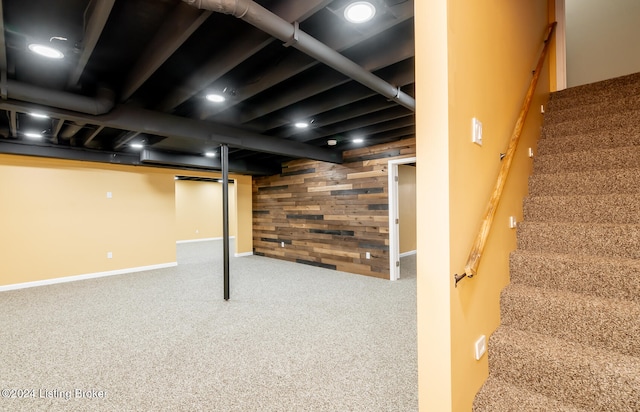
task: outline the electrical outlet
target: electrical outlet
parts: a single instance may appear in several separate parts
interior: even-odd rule
[[[114,196],[112,196],[112,192],[106,192],[106,198],[110,199]]]
[[[486,351],[486,339],[485,335],[482,335],[475,343],[474,348],[475,346],[475,359],[479,361]]]
[[[541,114],[544,114],[545,112],[544,105],[542,105],[541,104],[540,109]]]
[[[284,248],[285,246],[285,242],[281,242],[281,247]]]
[[[113,255],[112,252],[107,252],[107,257],[108,259],[112,259]]]
[[[370,252],[366,252],[365,257],[367,258],[365,259],[370,259],[371,257],[371,256]]]

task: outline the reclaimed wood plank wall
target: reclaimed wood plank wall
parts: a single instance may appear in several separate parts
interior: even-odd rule
[[[415,156],[415,138],[345,152],[343,165],[309,160],[296,160],[283,164],[282,174],[266,177],[253,178],[253,218],[254,254],[359,274],[385,278],[389,278],[389,249],[388,186],[387,163],[391,160]],[[367,251],[372,256],[366,260]]]

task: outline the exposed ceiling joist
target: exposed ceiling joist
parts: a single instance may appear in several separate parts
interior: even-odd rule
[[[76,87],[93,52],[105,26],[114,4],[116,0],[95,0],[88,5],[91,9],[84,35],[82,51],[77,64],[68,81],[68,87],[72,88]]]
[[[158,69],[193,33],[197,29],[201,26],[213,12],[199,10],[189,6],[184,3],[179,3],[171,14],[171,19],[166,21],[160,28],[136,64],[130,72],[120,95],[120,101],[125,101],[129,99],[140,86]]]

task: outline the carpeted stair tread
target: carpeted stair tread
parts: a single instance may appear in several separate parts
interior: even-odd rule
[[[578,195],[600,195],[610,193],[631,194],[640,192],[640,169],[636,168],[625,168],[623,169],[614,169],[596,170],[585,172],[576,172],[540,174],[531,175],[529,179],[529,196]]]
[[[547,111],[557,110],[561,110],[566,107],[572,107],[601,102],[601,101],[615,99],[640,93],[640,72],[603,81],[570,88],[552,93],[547,106]]]
[[[631,108],[626,110],[610,114],[601,115],[595,114],[579,121],[558,122],[548,125],[544,125],[542,135],[545,138],[554,138],[558,136],[565,136],[569,134],[575,134],[592,132],[605,130],[609,128],[624,128],[631,134],[635,134],[640,133],[640,109]]]
[[[517,229],[518,233],[517,238],[518,249],[546,252],[562,253],[593,256],[603,256],[617,258],[640,259],[640,225],[625,224],[627,225],[550,222],[525,222],[518,223]]]
[[[635,338],[640,335],[640,303],[587,296],[577,293],[533,287],[525,285],[512,283],[503,290],[501,296],[501,324],[524,331],[548,335],[586,345],[605,349],[632,356],[640,354],[640,339]]]
[[[578,407],[593,411],[640,411],[640,358],[606,351],[566,340],[540,334],[525,332],[506,326],[500,326],[492,335],[489,341],[489,364],[493,376],[513,384]]]
[[[629,133],[627,129],[618,127],[619,128],[609,128],[606,130],[575,134],[545,139],[539,139],[538,143],[537,152],[538,156],[550,154],[565,153],[580,151],[586,151],[600,149],[627,147],[640,145],[640,133],[633,134]]]
[[[534,164],[533,173],[555,173],[578,172],[595,170],[618,169],[626,168],[630,165],[636,165],[640,164],[640,146],[629,146],[629,147],[598,149],[576,152],[540,155],[535,159]]]
[[[590,296],[620,300],[627,300],[636,304],[640,304],[640,260],[628,259],[619,259],[596,256],[578,256],[571,254],[563,254],[522,250],[516,250],[510,254],[510,275],[512,283],[583,294]]]
[[[571,405],[565,405],[556,400],[538,393],[530,391],[525,388],[518,387],[495,377],[489,377],[479,392],[474,401],[473,408],[473,412],[518,412],[522,411],[533,412],[584,412],[584,409],[580,409]]]
[[[562,108],[553,108],[551,110],[547,107],[544,117],[544,125],[547,126],[556,123],[571,121],[580,121],[587,118],[595,116],[600,116],[625,111],[631,108],[640,109],[640,89],[638,94],[625,95],[621,97],[580,105],[572,105]]]
[[[640,224],[640,193],[628,194],[620,194],[614,193],[602,195],[544,196],[531,196],[524,199],[523,204],[523,215],[525,221],[551,222],[594,223]]]

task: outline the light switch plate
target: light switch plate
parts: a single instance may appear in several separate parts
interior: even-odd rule
[[[481,146],[482,144],[482,124],[477,118],[473,118],[472,121],[472,142],[477,144]]]

